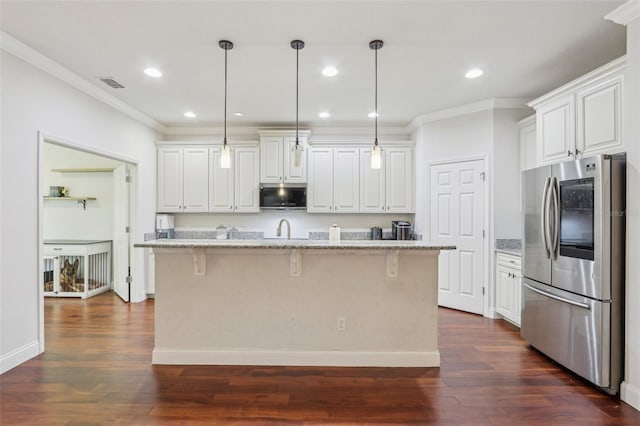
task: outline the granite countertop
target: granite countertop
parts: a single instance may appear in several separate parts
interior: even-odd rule
[[[496,253],[500,253],[512,255],[517,256],[522,256],[522,254],[521,249],[507,248],[496,248],[495,251]]]
[[[391,240],[343,240],[339,241],[317,240],[294,240],[278,239],[242,240],[184,239],[161,239],[147,241],[135,244],[134,247],[149,248],[222,248],[245,249],[356,249],[383,250],[454,250],[456,246],[445,246],[432,244],[422,241],[409,240],[405,241]]]

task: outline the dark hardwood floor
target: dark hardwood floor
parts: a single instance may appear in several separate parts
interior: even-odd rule
[[[46,299],[46,353],[0,376],[0,425],[76,425],[251,424],[274,423],[323,424],[402,423],[458,425],[569,425],[612,424],[640,425],[640,413],[617,399],[601,393],[552,363],[521,341],[517,330],[505,323],[446,309],[439,311],[439,333],[442,368],[348,368],[197,366],[151,366],[151,353],[153,342],[153,301],[126,305],[110,292],[87,300]]]

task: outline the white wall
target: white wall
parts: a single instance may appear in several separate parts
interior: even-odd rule
[[[624,143],[627,148],[627,218],[626,285],[626,313],[625,336],[626,341],[625,364],[625,377],[621,392],[622,399],[640,410],[640,308],[640,262],[640,238],[640,194],[637,190],[640,186],[640,119],[640,52],[640,18],[637,18],[627,25],[627,63],[625,72],[624,91],[623,95],[624,101],[623,109],[624,113],[623,135]]]
[[[3,255],[0,259],[0,373],[39,353],[38,323],[39,319],[38,200],[38,132],[44,132],[85,147],[133,159],[138,165],[138,173],[135,181],[138,207],[133,239],[142,240],[144,232],[153,232],[155,207],[155,140],[161,139],[161,135],[147,127],[10,54],[3,50],[1,54],[0,73],[2,77],[0,91],[2,97],[1,124],[2,156],[0,166],[2,189],[0,236],[0,249]],[[140,270],[134,269],[134,280],[144,281],[142,266],[144,262],[143,251],[136,252],[134,265],[140,265]],[[145,297],[144,286],[140,286],[140,293],[133,296],[135,301]]]
[[[85,209],[75,201],[57,200],[45,200],[43,204],[43,233],[44,239],[113,240],[113,232],[114,201],[113,194],[114,185],[112,172],[62,173],[51,169],[82,168],[114,168],[122,163],[50,143],[45,143],[43,153],[43,190],[46,196],[50,186],[63,186],[69,188],[69,196],[88,196],[95,197],[96,201],[87,201]]]
[[[416,162],[416,230],[423,233],[425,239],[429,239],[429,225],[428,221],[429,205],[429,192],[427,184],[427,180],[429,173],[429,164],[441,162],[461,160],[472,158],[483,158],[491,154],[493,139],[493,111],[487,110],[432,122],[423,125],[417,135]],[[485,163],[485,169],[489,171],[489,165]]]
[[[494,110],[493,168],[492,180],[493,186],[493,239],[512,238],[521,238],[522,229],[520,210],[520,189],[521,176],[519,130],[517,122],[531,114],[532,110]]]

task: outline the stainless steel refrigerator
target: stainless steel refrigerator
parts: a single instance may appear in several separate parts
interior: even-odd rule
[[[624,154],[599,156],[546,166],[523,172],[523,205],[524,219],[523,242],[523,299],[520,335],[541,352],[611,394],[618,393],[623,371],[623,324],[626,162]]]

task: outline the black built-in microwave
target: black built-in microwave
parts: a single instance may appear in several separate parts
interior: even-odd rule
[[[262,185],[260,188],[260,207],[263,209],[306,209],[306,186],[287,186],[273,185],[275,186]]]

